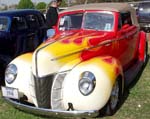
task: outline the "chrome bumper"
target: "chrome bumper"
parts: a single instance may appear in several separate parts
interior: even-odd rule
[[[33,106],[26,105],[10,99],[8,98],[4,98],[7,102],[17,108],[26,112],[38,115],[52,117],[82,117],[80,118],[84,117],[85,119],[85,117],[89,118],[98,116],[99,115],[99,111],[98,110],[78,111],[68,111],[54,110],[42,108],[38,108]]]

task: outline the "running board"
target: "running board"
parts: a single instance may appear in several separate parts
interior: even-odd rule
[[[137,61],[135,64],[126,71],[124,73],[125,82],[125,86],[129,86],[132,82],[134,80],[136,80],[137,76],[140,76],[137,74],[141,74],[141,73],[143,69],[143,64],[145,64],[141,61]]]

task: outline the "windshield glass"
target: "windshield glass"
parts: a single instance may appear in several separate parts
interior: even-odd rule
[[[108,13],[104,13],[96,12],[98,13],[92,12],[88,13],[86,13],[83,15],[82,13],[73,14],[69,14],[64,16],[60,18],[59,26],[59,30],[65,31],[66,30],[77,29],[81,29],[81,28],[83,24],[83,29],[101,30],[107,31],[111,31],[113,29],[114,23],[114,18],[112,14]],[[84,19],[83,17],[84,16]]]
[[[62,17],[61,17],[59,26],[59,30],[65,31],[64,30],[76,29],[80,29],[82,24],[82,22],[83,14],[79,13],[78,14],[74,14],[66,15]]]
[[[0,17],[0,31],[6,31],[8,28],[8,18],[6,17]]]
[[[111,31],[113,28],[114,18],[112,14],[104,13],[86,13],[83,27],[86,29],[102,30],[107,31]]]

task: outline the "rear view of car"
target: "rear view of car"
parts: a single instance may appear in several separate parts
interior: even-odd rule
[[[138,14],[138,19],[142,30],[147,31],[145,32],[149,32],[150,30],[150,0],[149,2],[147,1],[148,2],[143,2],[139,3],[137,14]]]

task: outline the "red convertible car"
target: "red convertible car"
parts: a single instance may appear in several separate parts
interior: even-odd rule
[[[57,34],[51,38],[47,39],[47,41],[43,43],[32,53],[27,53],[16,58],[7,66],[5,74],[5,80],[6,86],[2,88],[2,95],[7,101],[19,109],[33,113],[48,116],[81,117],[97,117],[99,114],[104,113],[110,115],[114,114],[118,107],[126,86],[132,82],[146,61],[147,55],[147,41],[145,32],[141,31],[138,24],[135,10],[126,3],[99,3],[95,4],[90,4],[74,6],[62,11],[59,15],[59,19],[56,28]]]

